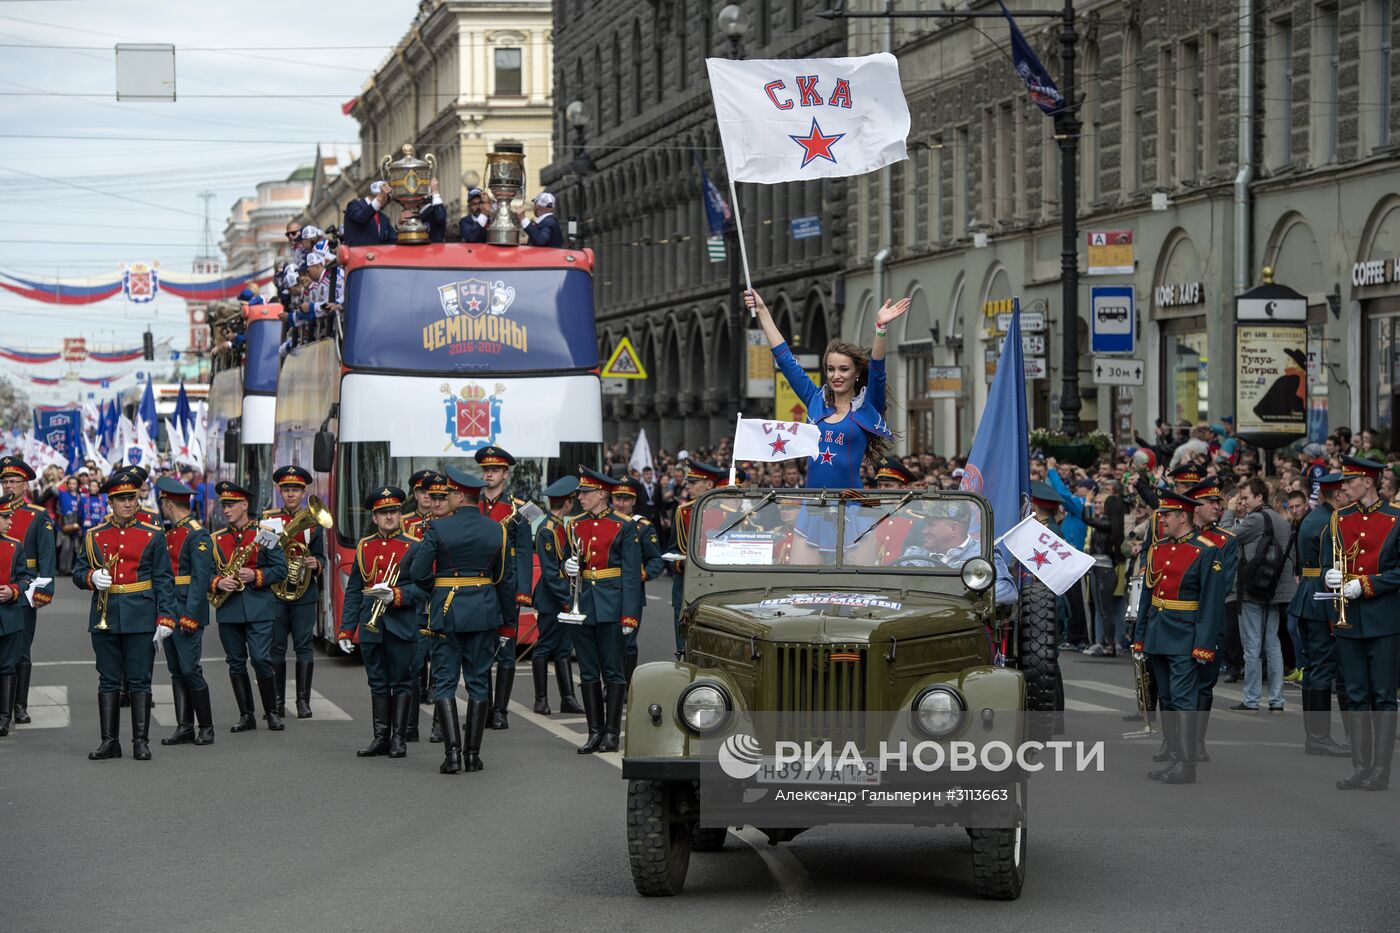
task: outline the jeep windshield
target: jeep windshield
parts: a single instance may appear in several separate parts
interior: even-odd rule
[[[970,494],[920,490],[765,490],[725,488],[707,494],[696,504],[688,544],[688,555],[705,569],[752,570],[787,567],[799,570],[890,570],[920,573],[958,573],[969,558],[990,558],[990,545],[982,539],[981,529],[992,528],[985,501]]]

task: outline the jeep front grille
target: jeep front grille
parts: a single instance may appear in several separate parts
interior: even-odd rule
[[[867,668],[867,645],[792,645],[780,644],[774,646],[777,687],[776,708],[779,712],[848,713],[863,712],[866,707]]]

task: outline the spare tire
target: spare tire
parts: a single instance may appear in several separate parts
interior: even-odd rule
[[[1033,712],[1050,712],[1063,710],[1063,691],[1058,660],[1058,628],[1056,616],[1057,596],[1037,579],[1032,577],[1023,583],[1020,596],[1017,648],[1017,665],[1025,678],[1026,710]]]

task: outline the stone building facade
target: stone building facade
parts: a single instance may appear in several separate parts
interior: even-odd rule
[[[287,245],[285,234],[286,222],[303,217],[312,186],[313,166],[301,166],[285,179],[267,181],[259,183],[253,196],[241,198],[232,205],[220,243],[225,269],[231,273],[271,269],[277,260],[285,256]]]

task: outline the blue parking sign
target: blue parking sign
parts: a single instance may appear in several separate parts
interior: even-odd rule
[[[1135,314],[1134,291],[1133,286],[1095,286],[1090,289],[1091,343],[1091,352],[1095,354],[1132,354],[1135,349]]]

